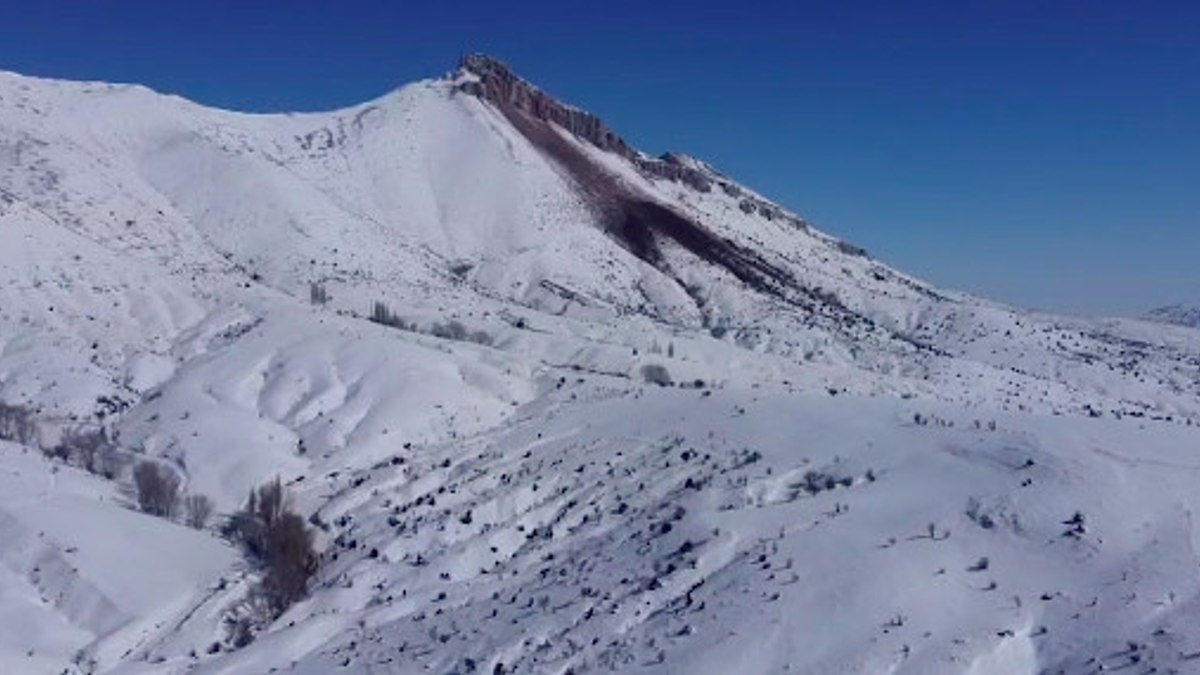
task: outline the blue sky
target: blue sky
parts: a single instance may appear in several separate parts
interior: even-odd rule
[[[817,226],[866,247],[878,258],[931,281],[1026,306],[1086,313],[1127,313],[1170,302],[1200,303],[1200,3],[1083,1],[833,2],[439,2],[177,1],[78,2],[5,0],[0,68],[36,75],[138,82],[213,105],[253,111],[326,109],[364,101],[408,81],[442,74],[466,51],[491,52],[555,95],[597,113],[638,146],[650,152],[681,150],[708,160],[725,173],[802,213]]]

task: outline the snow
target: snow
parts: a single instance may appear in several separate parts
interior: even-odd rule
[[[742,199],[767,200],[684,154],[675,160],[715,179],[710,193],[642,173],[623,159],[561,134],[633,193],[666,205],[792,276],[815,299],[810,308],[748,287],[727,271],[670,242],[659,267],[634,257],[608,234],[569,173],[542,154],[497,109],[457,89],[462,72],[329,114],[251,115],[215,110],[139,87],[41,80],[0,72],[0,400],[32,409],[40,432],[28,447],[0,441],[0,672],[189,673],[335,672],[1087,673],[1133,666],[1190,672],[1200,651],[1196,472],[1200,470],[1200,332],[1146,322],[1034,314],[932,286],[858,253],[786,211],[742,208]],[[256,485],[281,477],[297,510],[317,523],[321,563],[308,596],[238,650],[228,628],[258,572],[214,527],[198,530],[135,511],[127,469],[109,481],[41,453],[69,428],[102,425],[114,432],[125,451],[159,462],[227,517]],[[399,329],[367,321],[377,300],[405,322]],[[644,366],[664,366],[675,385],[644,383]],[[308,303],[310,283],[328,291],[328,303]]]
[[[79,653],[111,663],[152,640],[160,639],[166,628],[203,599],[204,591],[234,564],[238,556],[232,548],[199,532],[133,511],[111,483],[75,469],[47,464],[38,453],[7,443],[0,443],[0,535],[6,543],[0,555],[0,586],[3,590],[4,631],[0,632],[0,666],[6,672],[62,672]]]

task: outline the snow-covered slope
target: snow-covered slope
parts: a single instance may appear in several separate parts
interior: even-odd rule
[[[1186,672],[1198,655],[1193,474],[1200,466],[1200,333],[1153,323],[1038,315],[932,286],[882,264],[694,158],[675,153],[656,158],[631,147],[596,117],[556,101],[487,57],[471,56],[455,71],[340,112],[255,116],[217,110],[134,86],[51,81],[0,73],[0,401],[28,408],[37,419],[37,437],[1,448],[0,529],[13,544],[0,551],[0,656],[5,672],[331,672],[729,672],[1082,673],[1129,664]],[[243,646],[230,626],[258,573],[214,530],[196,530],[132,512],[127,466],[107,482],[35,451],[75,426],[109,428],[129,457],[152,457],[229,515],[252,488],[278,475],[319,531],[320,566],[307,598]]]

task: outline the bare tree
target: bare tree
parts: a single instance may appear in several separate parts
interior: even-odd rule
[[[36,439],[36,426],[32,413],[28,408],[18,405],[12,405],[0,402],[0,439],[9,440],[24,445],[32,444]]]
[[[198,494],[191,494],[184,500],[185,512],[185,521],[187,525],[196,529],[203,529],[206,525],[213,512],[213,503],[207,496]]]
[[[284,513],[286,509],[284,493],[280,478],[276,478],[260,487],[258,493],[257,508],[256,515],[265,529],[269,532],[274,529],[277,522]]]
[[[301,516],[287,510],[278,519],[269,531],[266,554],[266,574],[261,585],[274,616],[282,614],[289,606],[306,595],[308,580],[315,569],[316,558],[312,545],[312,535]]]
[[[287,509],[285,494],[280,480],[278,477],[255,490],[251,490],[244,508],[231,515],[224,527],[224,533],[229,537],[240,541],[247,549],[251,556],[261,561],[265,561],[268,555],[268,546],[270,534],[278,520]]]
[[[397,326],[399,322],[398,317],[392,313],[387,304],[381,301],[375,301],[372,306],[372,314],[370,320],[381,325]]]
[[[171,470],[161,467],[155,462],[143,460],[134,469],[134,482],[137,493],[139,508],[144,512],[166,518],[172,518],[178,510],[180,482],[178,476]]]
[[[316,568],[316,558],[312,542],[312,533],[303,519],[291,510],[288,499],[279,477],[251,492],[245,507],[231,516],[223,529],[226,535],[241,542],[251,556],[263,565],[265,572],[259,591],[271,618],[275,618],[307,593],[307,583]]]

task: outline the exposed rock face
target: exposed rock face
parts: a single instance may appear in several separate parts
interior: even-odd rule
[[[637,257],[669,273],[660,250],[663,240],[673,241],[700,258],[725,269],[758,291],[785,298],[799,305],[811,307],[808,290],[797,287],[790,273],[772,265],[756,254],[714,234],[700,223],[682,215],[670,208],[634,193],[579,149],[553,130],[548,120],[528,114],[526,110],[507,103],[496,103],[497,109],[507,117],[522,135],[569,173],[581,190],[600,215],[607,232]]]
[[[510,106],[540,120],[553,123],[601,149],[632,159],[637,155],[624,140],[605,125],[598,117],[574,107],[563,104],[517,76],[503,63],[488,56],[476,54],[464,57],[459,67],[479,77],[479,81],[463,83],[462,90],[482,98],[496,105]]]
[[[699,192],[708,193],[718,184],[729,197],[742,197],[741,208],[748,213],[757,213],[766,219],[784,218],[803,228],[804,222],[767,201],[743,193],[740,188],[703,163],[681,154],[668,153],[656,159],[636,150],[595,115],[562,103],[516,75],[502,62],[486,55],[474,54],[462,58],[460,68],[476,76],[478,80],[463,83],[460,87],[462,91],[481,98],[499,107],[516,110],[535,119],[554,124],[602,150],[619,154],[648,176],[680,182]]]

